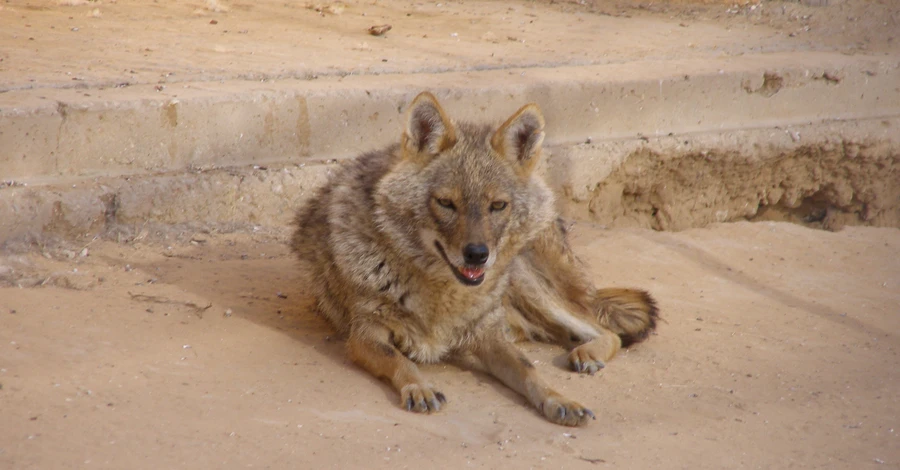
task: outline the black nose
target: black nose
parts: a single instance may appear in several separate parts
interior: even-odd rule
[[[487,246],[483,244],[473,244],[469,243],[463,250],[463,255],[466,263],[472,265],[482,265],[487,261],[489,254],[489,250]]]

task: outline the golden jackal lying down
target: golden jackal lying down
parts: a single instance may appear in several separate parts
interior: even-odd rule
[[[573,371],[593,374],[623,346],[643,340],[655,327],[657,312],[653,299],[644,291],[625,289],[596,289],[581,269],[567,242],[564,224],[559,221],[551,191],[533,171],[541,154],[544,120],[537,105],[524,106],[497,129],[450,120],[432,94],[422,93],[411,103],[400,143],[362,156],[341,168],[298,214],[291,247],[308,266],[310,286],[319,310],[346,338],[349,357],[372,374],[390,382],[401,395],[401,405],[416,413],[437,411],[447,402],[444,394],[421,374],[415,363],[430,363],[447,360],[484,370],[524,396],[551,422],[572,426],[585,424],[595,415],[584,406],[559,394],[540,377],[532,363],[512,342],[527,339],[551,342],[571,349],[568,360]]]

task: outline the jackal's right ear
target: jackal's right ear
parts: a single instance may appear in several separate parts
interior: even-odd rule
[[[456,135],[454,126],[434,96],[428,92],[422,92],[411,103],[408,111],[406,128],[402,138],[402,144],[404,151],[407,155],[417,155],[422,154],[433,156],[454,145],[456,141]]]
[[[544,135],[543,131],[545,123],[541,112],[536,104],[529,104],[522,107],[501,126],[494,134],[491,139],[491,146],[498,153],[504,157],[512,160],[520,165],[521,172],[526,175],[530,174],[540,157]]]

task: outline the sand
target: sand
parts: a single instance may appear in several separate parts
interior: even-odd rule
[[[544,344],[521,344],[543,374],[562,391],[592,407],[599,418],[585,428],[565,428],[545,422],[524,400],[488,377],[446,365],[424,366],[424,373],[447,393],[450,405],[436,415],[415,415],[400,408],[397,393],[347,361],[340,341],[312,312],[282,234],[181,234],[165,240],[56,245],[5,258],[0,271],[7,286],[0,289],[0,403],[4,424],[0,430],[0,468],[403,468],[424,466],[446,468],[877,468],[900,466],[900,338],[900,262],[900,230],[889,228],[849,227],[835,233],[775,222],[743,222],[673,233],[644,230],[604,230],[589,224],[576,224],[574,245],[600,286],[642,286],[658,297],[664,321],[650,340],[622,353],[595,377],[580,376],[563,369],[564,350]]]

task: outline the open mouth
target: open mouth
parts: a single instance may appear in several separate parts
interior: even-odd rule
[[[485,273],[484,268],[470,265],[466,265],[459,267],[456,266],[449,260],[443,247],[438,241],[435,241],[435,246],[458,280],[465,285],[472,286],[480,285],[484,281]]]

